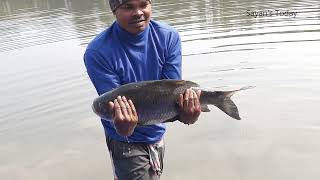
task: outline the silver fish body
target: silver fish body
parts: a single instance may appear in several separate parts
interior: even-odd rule
[[[200,103],[202,112],[209,112],[208,105],[214,105],[233,118],[240,120],[238,110],[236,106],[230,98],[238,90],[232,91],[210,91],[200,88],[198,84],[191,81],[179,80],[155,80],[153,81],[144,81],[126,84],[103,94],[95,99],[92,106],[94,112],[103,119],[110,120],[112,116],[107,109],[108,102],[113,101],[119,96],[124,96],[128,99],[131,99],[136,109],[138,116],[138,125],[150,125],[165,122],[170,122],[178,119],[179,111],[178,101],[180,94],[184,93],[187,88],[201,89]]]

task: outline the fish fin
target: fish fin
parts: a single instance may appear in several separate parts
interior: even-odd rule
[[[179,115],[176,116],[170,119],[163,121],[163,123],[173,122],[179,119]]]
[[[199,87],[199,84],[198,84],[194,82],[185,80],[186,81],[184,81],[186,86],[189,87]]]
[[[176,84],[174,85],[182,86],[186,86],[187,88],[194,87],[199,87],[199,84],[196,83],[191,81],[185,80],[168,80],[173,82]]]
[[[210,112],[210,110],[208,106],[206,105],[201,105],[201,111],[204,112]]]

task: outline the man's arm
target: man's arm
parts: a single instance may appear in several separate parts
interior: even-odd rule
[[[167,53],[165,64],[163,67],[162,74],[162,78],[165,79],[181,79],[182,76],[181,73],[182,56],[181,51],[181,41],[178,32],[174,32],[168,44]],[[187,89],[183,95],[181,94],[179,98],[179,102],[180,114],[178,118],[179,120],[180,121],[186,124],[191,124],[195,123],[200,115],[201,111],[201,108],[199,100],[200,98],[201,92],[200,90],[196,92],[191,89]]]
[[[100,95],[110,90],[119,86],[120,82],[119,78],[116,72],[112,70],[112,66],[97,52],[92,50],[87,50],[84,56],[84,60],[87,71],[88,74],[99,95]],[[132,134],[136,126],[138,121],[138,117],[134,106],[131,100],[127,101],[125,97],[119,97],[113,101],[115,102],[110,102],[106,107],[111,111],[113,115],[112,119],[113,119],[114,126],[118,134],[124,136],[128,136]]]
[[[86,50],[85,54],[84,55],[84,61],[89,77],[95,88],[98,94],[100,95],[111,90],[116,87],[120,86],[120,81],[119,77],[115,71],[112,67],[112,66],[108,61],[104,59],[104,57],[100,55],[97,51],[88,49],[90,50]]]
[[[162,68],[162,73],[161,78],[164,79],[181,79],[182,75],[181,70],[182,63],[181,44],[180,36],[179,36],[178,32],[174,31],[170,37],[167,46],[165,58],[165,62]]]

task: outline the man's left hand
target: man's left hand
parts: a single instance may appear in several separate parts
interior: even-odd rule
[[[180,94],[179,101],[180,112],[179,121],[183,122],[185,124],[193,124],[197,121],[199,116],[201,112],[201,107],[199,99],[200,99],[201,91],[202,90],[199,90],[196,92],[190,88],[185,91],[184,95]]]

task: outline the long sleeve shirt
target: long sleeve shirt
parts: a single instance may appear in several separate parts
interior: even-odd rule
[[[170,79],[181,79],[181,43],[179,34],[176,30],[169,26],[153,20],[152,19],[144,31],[136,35],[133,35],[123,29],[116,21],[107,29],[95,37],[89,44],[84,55],[84,60],[87,72],[98,94],[100,95],[113,89],[121,85],[133,82],[149,80]],[[131,136],[127,137],[122,136],[117,133],[111,120],[101,119],[106,135],[116,140],[121,141],[153,143],[161,140],[166,128],[164,123],[146,126],[137,126]]]

